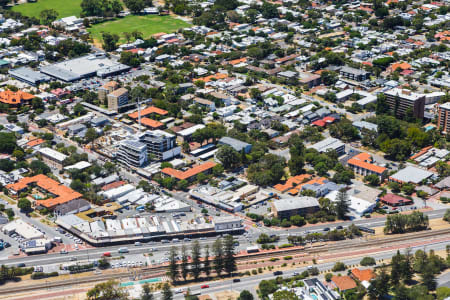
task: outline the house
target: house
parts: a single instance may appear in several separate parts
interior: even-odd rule
[[[6,104],[7,104],[12,107],[17,107],[21,105],[30,103],[30,102],[35,96],[29,93],[28,93],[21,91],[14,92],[10,90],[5,90],[7,91],[1,91],[0,94],[0,102]]]
[[[150,115],[155,115],[164,116],[168,114],[168,111],[158,108],[154,106],[152,106],[145,108],[146,109],[140,111],[140,116],[143,117]],[[133,119],[138,119],[139,117],[139,113],[137,110],[136,112],[130,113],[128,116]]]
[[[331,281],[336,287],[340,292],[344,292],[348,290],[355,289],[357,286],[356,282],[349,276],[333,276],[331,279]]]

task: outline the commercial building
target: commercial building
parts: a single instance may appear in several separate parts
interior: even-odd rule
[[[111,93],[119,87],[119,84],[115,81],[110,81],[108,82],[102,86],[99,87],[97,91],[99,100],[103,103],[107,98],[107,95]]]
[[[217,142],[222,145],[227,145],[231,147],[238,152],[242,152],[243,151],[247,154],[251,151],[252,145],[248,143],[229,137],[223,137]]]
[[[54,214],[57,215],[63,215],[74,214],[85,211],[91,209],[91,204],[87,201],[83,199],[74,199],[76,200],[69,201],[69,202],[58,205],[54,208]]]
[[[199,165],[197,165],[185,171],[182,171],[171,168],[165,168],[161,170],[161,172],[163,176],[169,176],[178,180],[184,180],[191,181],[195,180],[197,175],[201,173],[207,174],[211,172],[213,167],[217,164],[216,163],[209,161]]]
[[[7,72],[11,75],[10,76],[18,80],[34,86],[36,86],[43,82],[46,82],[51,80],[52,79],[48,76],[39,72],[35,71],[30,68],[26,67],[21,67],[19,68],[10,70]]]
[[[109,76],[116,75],[129,70],[129,66],[117,62],[109,58],[108,59],[104,53],[97,53],[96,54],[92,54],[65,61],[42,67],[41,72],[57,79],[67,82],[71,82],[85,78],[96,76],[102,77],[103,78]]]
[[[355,156],[351,158],[347,161],[348,166],[352,168],[355,173],[365,176],[374,174],[378,176],[382,180],[386,176],[387,172],[387,168],[380,166],[374,164],[372,156],[368,153],[360,153]]]
[[[152,155],[159,160],[168,160],[178,156],[181,154],[181,147],[177,146],[176,140],[176,136],[161,130],[145,131],[139,138],[139,142],[146,144],[147,148],[147,153]]]
[[[370,201],[363,199],[363,197],[358,194],[349,195],[349,193],[347,193],[348,197],[348,201],[349,211],[352,214],[356,216],[362,216],[368,213],[372,212],[376,205],[376,201]],[[329,199],[333,202],[337,202],[338,195],[339,191],[335,190],[326,195],[325,197]]]
[[[21,219],[17,219],[15,220],[10,222],[4,226],[3,225],[2,232],[8,235],[15,233],[19,235],[25,239],[26,240],[38,239],[44,237],[44,234],[33,227],[32,226]]]
[[[177,135],[181,137],[183,140],[184,141],[188,142],[191,140],[192,134],[196,131],[205,127],[205,125],[201,124],[197,124],[193,126],[182,130],[177,132]]]
[[[168,114],[168,111],[158,108],[154,106],[150,106],[140,111],[140,116],[143,117],[154,114],[157,115],[164,116]],[[131,118],[134,119],[138,119],[139,115],[139,112],[137,111],[127,115]]]
[[[119,161],[125,164],[135,167],[142,167],[147,161],[147,145],[137,140],[124,140],[120,145],[119,149],[116,156]]]
[[[216,232],[226,231],[227,233],[228,231],[237,229],[238,230],[242,228],[242,221],[243,220],[238,217],[230,216],[226,217],[216,218],[214,224]]]
[[[408,166],[403,169],[399,170],[398,172],[394,174],[389,177],[389,180],[401,183],[411,183],[418,184],[425,180],[427,180],[432,177],[435,176],[437,177],[435,173],[430,172],[413,166]]]
[[[326,152],[330,150],[335,150],[339,156],[340,155],[345,154],[345,144],[343,143],[339,140],[335,138],[330,137],[308,147],[316,150],[320,153],[322,153]]]
[[[313,213],[319,210],[319,203],[317,199],[313,197],[294,197],[290,198],[287,198],[276,200],[271,203],[272,207],[272,211],[276,217],[278,217],[280,220],[285,219],[289,220],[291,216],[298,215],[304,216],[307,214]]]
[[[410,205],[414,203],[413,200],[393,194],[389,193],[385,195],[381,197],[380,196],[380,201],[390,206],[396,207],[397,206]]]
[[[357,81],[363,81],[369,78],[370,74],[370,73],[364,70],[354,68],[346,66],[345,66],[340,69],[340,75],[345,78]]]
[[[395,88],[384,92],[386,102],[396,117],[402,118],[406,115],[408,111],[416,118],[422,119],[424,116],[425,99],[425,95],[415,93],[409,90],[403,89]]]
[[[439,132],[440,131],[446,133],[450,132],[450,102],[449,102],[439,105],[438,112],[438,121],[437,123]]]
[[[120,88],[116,90],[107,95],[108,103],[108,109],[117,112],[120,108],[128,103],[128,90],[125,88]]]
[[[63,168],[63,163],[66,158],[68,156],[64,154],[50,148],[45,147],[47,148],[42,148],[38,150],[38,152],[41,156],[44,163],[45,163],[52,168],[60,170],[64,169]]]

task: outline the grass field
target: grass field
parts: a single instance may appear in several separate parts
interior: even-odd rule
[[[190,24],[178,19],[176,19],[170,16],[164,16],[152,15],[138,16],[134,15],[112,21],[94,25],[90,28],[88,30],[96,43],[101,42],[101,32],[107,32],[119,35],[121,43],[126,42],[123,35],[123,32],[131,32],[135,30],[140,31],[143,35],[144,38],[148,38],[153,34],[161,32],[170,33],[182,28],[191,26]]]
[[[58,18],[70,16],[79,16],[81,12],[81,5],[82,0],[38,0],[37,2],[31,3],[26,3],[14,6],[12,9],[14,11],[19,12],[26,16],[39,18],[39,15],[42,10],[48,9],[52,9],[56,10],[59,14]]]

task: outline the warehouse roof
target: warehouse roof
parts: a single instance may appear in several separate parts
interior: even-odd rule
[[[407,166],[407,167],[390,176],[390,179],[394,181],[404,182],[405,183],[409,182],[413,183],[418,184],[423,180],[427,179],[436,174],[413,166]]]
[[[314,207],[318,207],[319,203],[317,199],[313,197],[303,196],[305,197],[298,197],[286,198],[278,200],[273,202],[273,204],[275,208],[278,212],[298,209]]]

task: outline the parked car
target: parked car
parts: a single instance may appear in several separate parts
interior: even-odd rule
[[[209,288],[209,285],[203,285],[202,284],[201,289],[204,289]]]
[[[272,273],[274,274],[272,275],[277,276],[281,275],[284,273],[281,271],[276,271]]]

